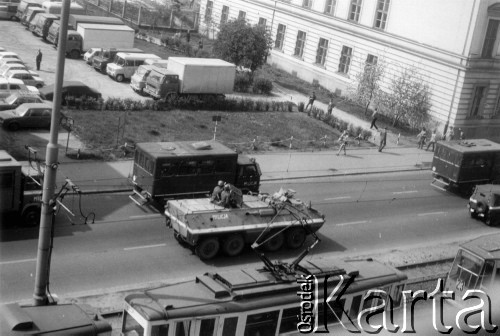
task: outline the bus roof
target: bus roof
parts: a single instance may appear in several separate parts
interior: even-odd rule
[[[216,141],[205,141],[201,142],[185,141],[178,141],[176,142],[161,142],[139,143],[137,145],[137,149],[147,153],[155,158],[172,157],[182,157],[214,155],[215,154],[236,155],[236,152]]]
[[[462,244],[461,247],[466,250],[470,251],[484,259],[500,259],[500,233],[490,235],[482,236],[475,239]]]
[[[462,153],[485,152],[491,152],[500,151],[500,144],[487,139],[472,139],[468,140],[458,140],[448,141],[444,142],[444,141],[439,142],[440,145],[457,151]]]
[[[268,270],[245,269],[224,271],[219,273],[207,273],[191,281],[164,286],[146,291],[142,294],[132,294],[125,297],[125,301],[150,321],[165,319],[181,318],[197,316],[217,315],[223,312],[234,312],[279,306],[289,304],[299,304],[297,279],[305,273],[297,271],[297,275],[290,275],[285,279],[280,279],[273,276]],[[339,281],[339,274],[357,275],[354,284],[347,289],[346,294],[378,288],[407,279],[406,275],[387,265],[373,260],[346,261],[326,259],[304,262],[300,265],[319,278],[329,275],[328,288],[332,289]],[[324,281],[319,280],[321,287]]]

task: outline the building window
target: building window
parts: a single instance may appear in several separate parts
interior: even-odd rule
[[[296,44],[294,52],[294,56],[301,57],[302,57],[305,43],[306,37],[306,33],[302,31],[299,30],[297,36]]]
[[[239,11],[238,18],[239,19],[245,20],[246,16],[246,12],[244,11]]]
[[[476,86],[474,90],[474,94],[472,102],[472,106],[470,115],[473,116],[477,116],[481,114],[482,114],[483,105],[486,94],[487,88],[486,86]]]
[[[359,18],[362,4],[362,0],[351,0],[351,3],[349,13],[349,20],[357,22],[359,22]]]
[[[316,57],[316,64],[322,65],[322,67],[325,63],[328,47],[328,40],[321,38],[319,40],[317,52]]]
[[[367,66],[371,66],[376,65],[378,61],[378,57],[371,54],[368,54],[367,57],[365,64]]]
[[[336,5],[336,0],[326,0],[325,5],[324,14],[334,15],[334,13]]]
[[[207,1],[207,4],[205,14],[205,21],[210,21],[212,17],[213,3],[213,1]]]
[[[500,20],[496,20],[490,19],[488,23],[485,39],[482,52],[482,57],[485,58],[490,58],[494,57],[493,52],[494,54],[495,45],[497,40],[500,23]]]
[[[283,48],[284,37],[285,37],[286,26],[282,24],[278,24],[278,27],[275,42],[275,48],[278,49],[282,50]]]
[[[263,26],[266,27],[267,25],[267,20],[264,18],[260,17],[258,23],[259,26]]]
[[[311,9],[312,7],[312,0],[303,0],[303,2],[302,6],[305,8]]]
[[[352,55],[352,48],[343,45],[340,59],[339,64],[338,72],[347,74],[349,71],[350,64]]]
[[[221,19],[220,23],[221,25],[227,23],[229,14],[229,7],[224,5],[222,9],[221,15]]]
[[[374,27],[380,29],[384,30],[386,26],[387,19],[389,8],[390,0],[378,0],[376,11]]]

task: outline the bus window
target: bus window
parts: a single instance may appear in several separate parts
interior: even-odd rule
[[[186,320],[188,321],[181,321],[176,323],[175,336],[189,336],[190,334],[191,324],[191,320]]]
[[[200,331],[199,335],[202,336],[212,336],[214,335],[215,327],[215,318],[211,318],[209,319],[205,319],[201,321]]]
[[[247,165],[249,166],[242,166],[240,169],[239,176],[254,176],[258,175],[257,171],[255,166],[251,165]]]
[[[199,168],[198,166],[199,172],[199,174],[205,174],[203,175],[209,174],[213,174],[214,168],[214,164],[215,164],[214,160],[204,160],[199,162]]]
[[[231,336],[236,335],[237,324],[238,322],[238,317],[231,317],[229,318],[225,318],[223,327],[222,336]]]
[[[495,265],[494,261],[485,261],[485,266],[482,273],[481,274],[480,281],[481,283],[481,287],[485,288],[489,288],[491,286],[491,282],[493,277],[494,264]]]
[[[179,167],[178,174],[179,175],[195,175],[197,171],[197,162],[195,161],[182,161]]]
[[[161,165],[161,169],[160,174],[161,177],[165,177],[174,176],[177,172],[177,164],[174,162],[166,162]]]
[[[284,309],[283,312],[279,331],[280,333],[296,331],[297,329],[297,323],[298,317],[300,314],[300,307],[294,307],[292,308]]]
[[[217,160],[215,164],[215,172],[218,173],[225,173],[230,172],[232,171],[231,167],[232,169],[231,161],[229,160]]]
[[[322,302],[318,306],[318,319],[319,325],[324,325],[324,309],[326,309],[327,320],[327,324],[337,323],[341,320],[343,315],[345,304],[345,299],[341,299],[339,302],[340,304],[338,305],[332,302],[331,302],[325,306]]]
[[[465,286],[465,289],[475,289],[477,284],[478,274],[481,268],[482,264],[482,260],[469,253],[465,252],[464,250],[460,250],[449,274],[450,279],[455,280],[457,284],[457,289],[464,290],[464,288],[458,288]]]
[[[149,158],[145,157],[144,160],[144,164],[143,168],[148,172],[152,174],[153,172],[153,163]]]
[[[273,311],[269,312],[265,312],[251,315],[248,314],[245,329],[244,336],[268,336],[275,335],[278,321],[279,311]]]
[[[122,333],[126,335],[128,333],[134,331],[139,335],[144,335],[144,330],[142,326],[126,311],[125,311],[123,316],[122,325]]]
[[[153,326],[151,332],[151,336],[168,336],[169,326],[170,325],[161,325],[159,326]]]

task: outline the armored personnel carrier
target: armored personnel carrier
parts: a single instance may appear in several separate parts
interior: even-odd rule
[[[165,213],[169,225],[173,228],[175,237],[178,241],[191,247],[202,260],[213,259],[221,249],[227,256],[238,256],[243,250],[245,245],[257,242],[267,251],[277,251],[284,245],[292,249],[296,249],[302,246],[307,236],[318,231],[325,222],[324,215],[301,201],[294,198],[294,190],[282,190],[272,195],[263,194],[255,195],[242,195],[233,186],[231,193],[235,195],[233,205],[228,208],[212,203],[210,198],[174,200],[168,201],[165,207]]]

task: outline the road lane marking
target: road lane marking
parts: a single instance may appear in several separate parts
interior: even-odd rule
[[[141,249],[150,248],[166,246],[166,243],[164,243],[162,244],[150,245],[140,246],[125,248],[124,249],[125,251],[130,250]]]
[[[27,259],[17,260],[1,262],[0,261],[0,265],[14,264],[18,263],[31,262],[38,260],[35,258],[31,259]]]
[[[447,212],[439,211],[441,212],[437,212],[421,213],[417,214],[417,216],[423,216],[432,215],[447,214]]]
[[[368,223],[368,221],[364,220],[366,221],[361,221],[349,222],[336,224],[336,226],[341,226],[354,225]]]
[[[419,191],[415,190],[411,190],[409,191],[393,192],[393,194],[403,194],[416,193]]]
[[[351,196],[339,196],[341,197],[328,198],[324,199],[325,201],[332,200],[347,199],[351,199]]]
[[[129,218],[133,219],[137,219],[153,217],[160,217],[163,215],[159,214],[150,214],[146,215],[141,215],[129,216]]]

